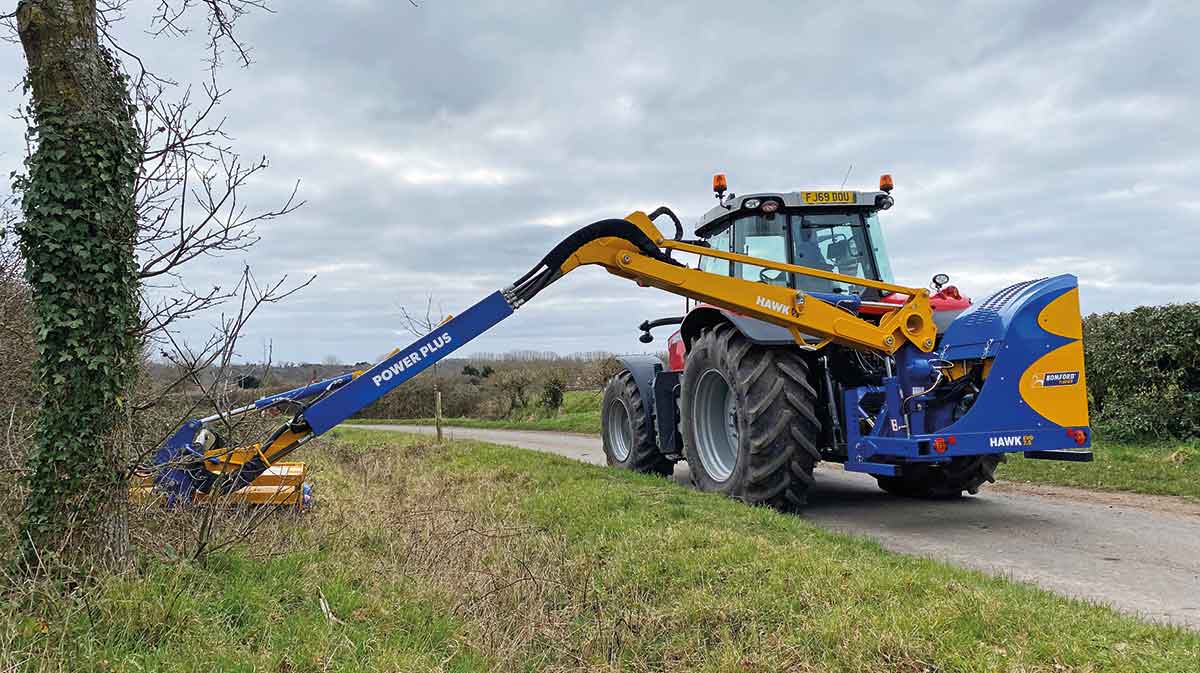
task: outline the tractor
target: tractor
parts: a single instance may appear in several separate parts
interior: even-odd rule
[[[630,356],[604,391],[602,420],[604,449],[610,464],[643,472],[668,475],[677,461],[687,460],[696,486],[753,503],[792,509],[805,501],[818,460],[843,462],[845,469],[875,475],[884,490],[902,495],[944,497],[973,491],[991,478],[1003,454],[1018,451],[1031,458],[1084,461],[1091,458],[1077,280],[1068,274],[1018,283],[972,305],[939,274],[932,290],[894,284],[876,214],[892,206],[891,179],[885,175],[877,192],[833,190],[727,196],[724,176],[713,182],[719,203],[699,224],[699,239],[685,240],[679,218],[667,207],[594,222],[570,234],[524,274],[370,367],[268,396],[245,406],[186,422],[160,446],[135,489],[181,507],[202,499],[228,496],[257,504],[302,507],[312,499],[305,466],[283,459],[510,316],[561,277],[582,266],[596,266],[637,286],[684,296],[687,315],[644,322],[643,341],[660,325],[680,325],[668,342],[668,366],[654,356]],[[286,420],[261,442],[232,447],[215,431],[231,417],[269,411],[286,413]],[[675,226],[674,238],[665,237],[654,221],[668,216]],[[676,253],[694,254],[701,260],[695,269],[672,256]]]
[[[975,492],[985,483],[993,481],[1004,451],[950,455],[955,434],[932,438],[913,455],[864,455],[863,440],[882,422],[911,435],[913,414],[934,413],[945,427],[961,419],[978,400],[996,354],[983,349],[968,363],[952,361],[950,353],[930,361],[928,378],[891,401],[885,385],[898,367],[894,356],[806,334],[741,312],[685,298],[684,315],[645,321],[640,326],[642,343],[652,342],[651,329],[678,324],[668,339],[666,363],[656,356],[620,357],[624,369],[610,379],[603,392],[601,420],[603,447],[608,464],[645,473],[671,476],[676,462],[686,461],[694,487],[752,503],[790,509],[802,504],[814,483],[813,471],[820,460],[841,463],[849,470],[873,473],[883,491],[900,496],[948,499]],[[879,215],[893,206],[891,176],[881,176],[879,191],[825,190],[729,195],[724,175],[713,178],[718,204],[702,216],[695,230],[699,247],[816,270],[813,276],[712,256],[701,256],[697,268],[708,273],[793,290],[875,323],[905,303],[906,297],[873,284],[857,285],[850,277],[890,284],[894,282]],[[928,300],[937,332],[932,350],[936,355],[954,322],[973,306],[941,272],[933,276]],[[1032,285],[1027,282],[1002,291],[975,311],[975,323],[995,317],[1001,305]],[[1087,451],[1029,452],[1030,457],[1088,460]],[[1080,416],[1078,394],[1072,423],[1086,424],[1086,408]],[[1062,374],[1078,386],[1081,367]],[[1017,445],[1024,449],[1029,437],[1023,432]]]

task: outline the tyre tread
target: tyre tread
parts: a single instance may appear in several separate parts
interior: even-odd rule
[[[741,475],[740,483],[731,484],[729,495],[749,503],[766,505],[789,511],[805,503],[807,492],[814,483],[813,470],[820,457],[816,442],[822,430],[822,424],[816,412],[817,393],[809,381],[809,366],[799,351],[792,347],[772,347],[755,344],[730,325],[724,323],[703,331],[694,344],[689,357],[708,357],[731,374],[731,382],[738,390],[745,426],[742,434],[745,450],[739,452],[739,460],[749,461],[745,468],[734,472]],[[699,486],[694,465],[692,471],[693,484]],[[693,449],[688,451],[689,458],[698,455]]]
[[[602,403],[601,415],[603,420],[607,418],[607,408],[611,399],[610,395],[619,395],[626,401],[632,426],[632,444],[628,458],[624,461],[617,460],[608,447],[607,433],[603,428],[601,433],[606,463],[611,466],[624,468],[643,473],[670,476],[673,471],[674,463],[663,456],[659,450],[653,433],[649,428],[647,409],[635,380],[629,370],[624,370],[611,378],[605,388]]]
[[[1007,459],[1003,454],[987,454],[983,455],[959,457],[942,466],[912,465],[903,467],[899,477],[876,477],[881,489],[891,494],[906,497],[933,499],[952,499],[961,497],[964,492],[974,495],[983,484],[995,482],[995,471],[998,465]]]

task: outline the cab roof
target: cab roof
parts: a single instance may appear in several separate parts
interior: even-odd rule
[[[707,238],[720,232],[736,217],[754,212],[759,206],[747,209],[745,202],[753,200],[774,200],[782,204],[782,210],[795,212],[807,209],[822,210],[853,210],[867,212],[880,210],[879,202],[888,195],[881,191],[862,191],[838,189],[826,189],[822,190],[804,190],[789,192],[769,192],[738,195],[727,200],[725,204],[714,207],[703,215],[696,227],[695,234],[701,238]]]

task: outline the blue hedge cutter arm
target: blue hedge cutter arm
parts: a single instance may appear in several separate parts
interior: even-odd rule
[[[290,419],[259,444],[232,450],[223,447],[219,436],[208,428],[223,419],[220,414],[193,420],[181,426],[164,444],[155,455],[155,465],[167,467],[158,471],[154,480],[155,488],[167,496],[169,503],[189,502],[196,494],[229,493],[241,490],[252,483],[285,457],[316,437],[320,436],[511,315],[514,310],[513,301],[503,292],[497,291],[441,325],[432,333],[394,351],[386,358],[366,371],[349,373],[259,399],[252,404],[229,411],[224,418],[276,408],[291,408],[294,412]],[[295,504],[282,490],[274,499],[281,504]]]
[[[281,460],[313,439],[320,436],[502,321],[565,273],[583,263],[600,263],[619,275],[633,277],[616,269],[615,255],[621,252],[650,260],[662,268],[684,268],[659,247],[664,239],[649,218],[671,213],[664,208],[648,216],[638,211],[623,219],[603,220],[584,227],[564,240],[511,286],[493,293],[416,341],[396,350],[366,371],[348,373],[259,399],[250,405],[184,423],[156,452],[153,468],[143,487],[165,496],[169,504],[187,504],[198,496],[253,493],[246,500],[252,503],[302,505],[309,497],[301,490],[305,471],[289,472]],[[245,414],[283,408],[291,417],[262,442],[230,449],[213,427],[219,422]],[[582,250],[597,250],[608,263],[584,260],[578,253]]]

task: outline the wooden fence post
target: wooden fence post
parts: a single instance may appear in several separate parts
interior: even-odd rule
[[[440,390],[435,390],[435,415],[436,437],[439,444],[443,441],[442,420],[442,394]]]

